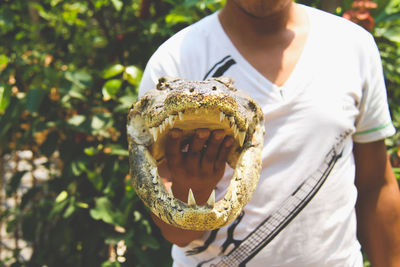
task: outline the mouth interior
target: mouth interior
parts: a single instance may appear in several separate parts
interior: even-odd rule
[[[249,119],[235,118],[228,112],[224,112],[218,109],[197,108],[178,111],[169,111],[162,119],[145,117],[138,114],[132,116],[127,130],[135,144],[132,148],[132,157],[139,159],[132,161],[133,167],[138,171],[133,173],[136,182],[134,184],[140,197],[152,211],[164,221],[185,229],[200,230],[208,230],[225,225],[238,215],[243,206],[248,202],[258,180],[259,166],[258,158],[262,154],[257,139],[262,141],[263,127],[249,127]],[[183,133],[183,141],[188,140],[194,135],[196,129],[203,128],[214,130],[224,130],[226,135],[231,135],[235,140],[227,159],[228,163],[233,170],[233,174],[221,199],[215,200],[215,191],[212,191],[206,203],[198,205],[191,189],[189,189],[187,203],[174,197],[173,192],[165,186],[158,172],[165,158],[165,144],[169,130],[174,128],[181,129]]]

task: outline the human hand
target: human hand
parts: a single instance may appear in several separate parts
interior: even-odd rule
[[[172,129],[169,133],[166,148],[167,167],[171,176],[170,181],[172,184],[172,190],[175,197],[185,202],[187,201],[189,189],[191,189],[194,195],[197,204],[201,205],[206,203],[212,191],[223,176],[225,168],[227,156],[232,146],[234,138],[225,134],[224,130],[216,130],[212,132],[208,129],[197,129],[193,138],[189,140],[189,144],[185,144],[182,135],[182,131],[178,129]],[[182,149],[187,146],[187,149]]]

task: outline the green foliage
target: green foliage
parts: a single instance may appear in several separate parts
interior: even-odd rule
[[[400,0],[392,0],[390,1],[384,1],[386,4],[385,8],[381,8],[381,12],[376,14],[376,26],[373,33],[380,49],[385,75],[385,79],[388,91],[389,104],[391,109],[393,122],[397,130],[400,128]],[[399,147],[400,133],[397,132],[393,137],[387,140],[389,151],[392,157],[392,163],[395,168],[395,173],[400,183],[400,173],[398,170],[400,167]]]
[[[33,248],[32,256],[24,261],[19,255],[20,249],[13,250],[13,257],[1,260],[0,265],[25,266],[170,266],[170,244],[164,240],[150,218],[148,211],[138,199],[130,183],[126,134],[126,117],[128,109],[137,98],[137,89],[146,62],[158,46],[175,32],[221,7],[223,1],[213,0],[193,1],[185,0],[152,1],[130,0],[49,0],[39,1],[5,0],[0,7],[0,156],[18,150],[32,150],[35,157],[43,156],[56,158],[61,161],[58,171],[53,171],[47,162],[42,167],[49,169],[50,179],[40,183],[36,182],[23,195],[19,205],[2,213],[1,220],[6,223],[8,233],[16,233]],[[15,195],[26,171],[17,171],[5,186],[7,197]],[[127,247],[119,254],[115,254],[119,245]]]
[[[125,125],[128,108],[137,99],[137,89],[146,62],[158,46],[175,32],[220,8],[225,0],[170,0],[156,1],[134,0],[47,0],[40,1],[4,0],[0,6],[0,157],[15,150],[32,150],[35,156],[57,157],[61,162],[56,172],[47,162],[41,166],[49,170],[50,178],[40,183],[36,183],[23,193],[21,201],[16,207],[2,212],[0,219],[6,224],[8,233],[17,232],[33,249],[32,257],[24,260],[19,256],[20,250],[13,251],[13,257],[0,260],[0,265],[25,266],[169,266],[171,262],[169,254],[170,245],[163,239],[149,216],[148,212],[136,195],[129,181],[129,167]],[[381,49],[393,115],[397,128],[400,121],[399,84],[400,26],[399,0],[381,0],[381,10],[375,14],[377,25],[374,33]],[[7,196],[14,196],[25,172],[17,171],[5,186]],[[397,155],[398,140],[398,136],[390,140],[391,154]],[[126,247],[122,254],[114,255],[110,252],[123,243]],[[312,0],[303,3],[318,7],[323,0]],[[341,10],[346,10],[351,4],[351,0],[345,0]]]

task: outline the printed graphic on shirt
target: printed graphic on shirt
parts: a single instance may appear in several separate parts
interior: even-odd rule
[[[344,140],[352,133],[348,131],[338,137],[338,141],[332,148],[326,156],[320,167],[299,185],[293,193],[270,215],[250,233],[247,237],[242,240],[238,240],[234,239],[234,231],[244,216],[243,212],[229,227],[227,233],[227,237],[220,249],[220,254],[216,257],[200,262],[197,267],[210,266],[222,267],[237,266],[244,266],[279,234],[305,207],[317,193],[327,179],[331,171],[342,154]],[[187,252],[187,256],[198,254],[205,250],[214,240],[218,229],[213,231],[204,246],[199,247]],[[226,253],[227,248],[233,244],[233,249]]]
[[[207,73],[204,77],[203,80],[204,80],[211,77],[219,77],[223,75],[232,65],[236,64],[236,61],[229,55],[228,55],[214,65]]]

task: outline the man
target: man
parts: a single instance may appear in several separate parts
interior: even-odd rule
[[[181,31],[161,46],[150,60],[144,74],[139,94],[155,87],[158,77],[167,76],[198,80],[224,75],[233,78],[237,88],[247,91],[260,105],[264,112],[266,133],[264,142],[261,178],[256,191],[240,217],[230,225],[210,232],[187,231],[170,226],[153,215],[165,238],[176,245],[173,249],[174,266],[205,266],[239,246],[243,240],[250,240],[268,221],[269,216],[279,209],[284,201],[297,193],[296,189],[309,177],[314,177],[317,172],[329,173],[323,185],[303,210],[290,211],[297,215],[286,225],[266,245],[254,244],[261,249],[253,249],[237,258],[235,262],[255,266],[362,266],[362,256],[357,235],[373,266],[400,266],[400,196],[397,183],[386,155],[384,139],[394,133],[388,109],[385,89],[378,51],[372,37],[358,26],[335,16],[286,0],[228,0],[222,10]],[[173,128],[170,132],[167,147],[167,166],[161,171],[171,184],[174,196],[186,202],[189,187],[193,190],[197,203],[204,204],[215,187],[217,198],[222,196],[232,173],[229,169],[223,173],[225,159],[233,140],[222,131],[211,132],[207,129],[198,129],[186,153],[181,151],[181,131]],[[340,147],[334,166],[326,155]],[[325,169],[326,163],[333,168],[330,172]]]

